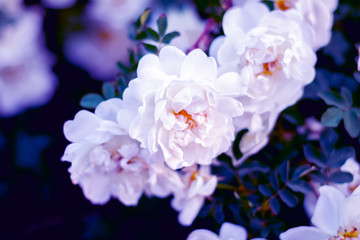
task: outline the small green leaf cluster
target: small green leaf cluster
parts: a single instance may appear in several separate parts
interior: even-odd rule
[[[360,108],[353,106],[353,97],[351,92],[346,88],[342,86],[340,94],[336,92],[332,91],[323,91],[318,94],[326,103],[327,105],[332,106],[327,109],[321,118],[321,123],[326,127],[337,127],[342,119],[343,119],[345,128],[349,135],[354,138],[359,136],[360,130],[360,120],[359,122],[360,114]]]
[[[91,109],[95,109],[102,101],[113,98],[122,96],[121,95],[122,91],[118,88],[122,85],[118,84],[114,84],[109,82],[105,82],[102,86],[102,95],[97,93],[91,93],[87,94],[81,98],[80,102],[80,106],[84,108]]]
[[[345,162],[347,160],[351,158],[355,158],[355,151],[353,147],[347,146],[339,148],[335,148],[335,144],[338,140],[338,136],[333,129],[327,129],[322,135],[319,141],[320,145],[320,149],[311,144],[308,144],[303,147],[305,157],[308,162],[313,164],[317,167],[317,171],[312,173],[310,176],[313,181],[318,182],[322,185],[332,183],[338,184],[350,182],[354,179],[351,173],[346,171],[342,171],[340,168]]]
[[[156,21],[157,25],[157,30],[153,29],[147,25],[150,16],[151,10],[147,9],[139,18],[135,23],[136,29],[136,34],[134,40],[138,41],[143,47],[147,52],[151,53],[158,54],[159,51],[163,44],[168,44],[176,37],[180,36],[179,32],[174,31],[167,34],[167,26],[168,28],[167,18],[165,14],[161,14]],[[151,44],[144,40],[150,40],[156,44]]]

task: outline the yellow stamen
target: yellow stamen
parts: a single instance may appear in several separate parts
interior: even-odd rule
[[[291,5],[286,1],[288,0],[275,0],[275,4],[277,8],[283,11],[287,10],[291,8]]]
[[[183,109],[184,110],[182,110],[177,113],[174,110],[173,113],[175,116],[182,116],[186,118],[186,119],[185,123],[186,122],[190,128],[191,129],[195,128],[199,125],[197,123],[187,111]]]

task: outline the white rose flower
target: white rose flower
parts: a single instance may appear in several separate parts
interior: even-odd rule
[[[314,66],[316,61],[316,57],[313,51],[308,44],[308,39],[303,35],[304,29],[297,23],[297,19],[302,17],[293,12],[287,12],[275,11],[269,12],[265,5],[258,3],[248,3],[242,8],[238,7],[234,7],[230,9],[224,14],[223,25],[225,36],[221,36],[212,43],[210,51],[212,56],[216,56],[218,62],[220,66],[220,72],[237,71],[241,76],[237,84],[242,85],[246,90],[244,96],[239,96],[244,105],[245,112],[254,112],[260,114],[269,111],[279,112],[296,102],[302,95],[304,86],[314,80],[315,72]]]
[[[313,49],[316,50],[328,44],[330,40],[331,36],[331,30],[333,23],[333,13],[336,9],[338,4],[338,0],[319,0],[315,1],[311,0],[274,0],[275,4],[275,9],[278,9],[284,11],[296,10],[303,16],[304,20],[304,24],[310,26],[313,37]]]
[[[352,158],[348,158],[345,163],[340,167],[341,171],[345,171],[350,173],[353,175],[353,179],[351,182],[340,184],[331,184],[331,186],[336,188],[344,194],[344,196],[349,196],[360,184],[360,166],[358,162],[354,159]],[[310,218],[313,215],[315,207],[316,202],[319,195],[319,192],[320,184],[315,182],[311,182],[312,188],[315,191],[309,193],[305,195],[304,202],[304,207],[305,211]]]
[[[200,229],[192,231],[186,240],[247,240],[247,232],[245,228],[244,227],[227,222],[224,222],[221,226],[219,233],[219,236],[214,233],[210,231],[205,229]],[[255,238],[251,240],[264,240],[266,239],[260,238]]]
[[[344,194],[337,189],[331,186],[322,186],[319,191],[320,195],[315,207],[314,214],[311,221],[314,226],[315,227],[305,226],[296,227],[288,230],[280,235],[280,240],[300,240],[304,239],[311,240],[329,240],[360,239],[360,210],[359,206],[360,198],[360,186],[348,197],[345,197]]]
[[[211,175],[211,171],[209,166],[200,166],[194,165],[183,169],[182,168],[181,177],[184,186],[175,189],[174,194],[174,198],[171,203],[172,207],[179,212],[178,219],[179,223],[185,226],[190,226],[198,214],[203,205],[205,201],[205,197],[210,196],[215,191],[217,184],[217,179],[215,175]]]
[[[237,76],[230,73],[218,78],[215,60],[206,56],[200,49],[195,50],[186,55],[176,47],[168,46],[160,50],[159,57],[151,54],[145,56],[140,60],[137,72],[138,77],[130,82],[129,86],[124,92],[124,100],[127,110],[119,113],[121,119],[127,118],[130,125],[128,133],[131,137],[140,141],[142,147],[148,149],[151,154],[161,151],[168,166],[173,169],[178,169],[185,166],[190,166],[195,163],[202,164],[211,164],[212,159],[229,149],[234,136],[233,118],[242,114],[243,110],[241,103],[228,96],[229,92],[239,87],[227,88]]]
[[[78,184],[82,187],[85,197],[95,204],[105,204],[112,196],[119,199],[124,205],[133,206],[137,204],[144,191],[149,195],[155,195],[163,198],[173,192],[170,188],[172,181],[181,183],[179,178],[171,170],[166,167],[162,160],[157,160],[155,156],[151,157],[146,150],[140,148],[139,143],[128,136],[125,129],[120,128],[116,121],[116,116],[119,110],[124,106],[120,99],[110,99],[100,104],[96,109],[94,114],[84,110],[77,113],[74,120],[66,122],[64,126],[64,133],[67,139],[72,142],[66,149],[62,160],[73,163],[69,169],[73,183]]]

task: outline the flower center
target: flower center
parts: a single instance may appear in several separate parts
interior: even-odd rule
[[[277,8],[283,11],[287,10],[291,8],[291,4],[286,0],[275,0],[275,4],[276,8]]]
[[[185,118],[185,123],[189,125],[187,126],[191,129],[195,128],[199,125],[198,124],[193,118],[192,115],[187,112],[187,111],[183,109],[184,110],[182,110],[177,113],[174,110],[173,113],[177,118]]]
[[[329,240],[339,240],[354,239],[359,239],[359,232],[358,228],[354,226],[349,226],[351,227],[344,228],[340,228],[337,235],[332,237],[333,238],[329,238]]]
[[[191,176],[190,178],[190,182],[197,180],[196,179],[196,177],[198,173],[198,171],[194,171]]]
[[[281,70],[281,66],[279,65],[277,60],[270,62],[268,62],[263,64],[263,68],[262,72],[256,75],[271,76],[272,76],[273,72],[279,70]]]

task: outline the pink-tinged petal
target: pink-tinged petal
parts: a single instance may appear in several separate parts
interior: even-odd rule
[[[163,69],[158,56],[157,56],[153,54],[148,54],[141,58],[141,59],[139,62],[137,70],[137,72],[138,76],[140,72],[145,68],[149,68],[160,71],[160,72],[164,70]]]
[[[102,102],[96,107],[95,111],[95,115],[99,116],[100,118],[111,121],[116,122],[117,118],[117,115],[120,110],[124,108],[124,105],[122,100],[117,98],[113,98]]]
[[[199,49],[194,49],[196,50],[191,51],[185,59],[181,67],[180,75],[181,79],[185,80],[193,80],[202,81],[206,83],[216,78],[217,74],[217,67],[215,59],[211,57],[207,57],[207,56],[203,51]]]
[[[244,32],[248,32],[251,29],[257,26],[261,18],[269,12],[269,11],[265,5],[260,3],[249,3],[242,8],[238,7],[234,7],[228,10],[225,14],[223,20],[223,26],[225,35],[229,35],[236,31],[240,29]]]
[[[210,56],[215,58],[217,61],[218,55],[218,51],[219,49],[223,44],[225,40],[225,36],[220,36],[218,37],[212,41],[211,46],[210,44],[209,54]]]
[[[279,235],[280,240],[305,240],[303,239],[310,240],[327,240],[332,236],[314,227],[302,226],[301,227],[297,227],[290,229],[283,233]]]
[[[110,180],[108,176],[100,174],[95,174],[91,175],[87,175],[81,178],[80,185],[82,187],[85,197],[89,200],[94,204],[104,204],[110,200],[111,195]]]
[[[231,71],[227,69],[229,64],[231,65],[229,69],[237,69],[237,64],[238,64],[237,60],[238,56],[239,55],[243,54],[245,52],[245,48],[244,44],[240,44],[245,40],[245,36],[244,32],[239,29],[231,34],[231,37],[226,38],[222,41],[223,45],[219,47],[217,55],[217,60],[220,66],[226,69],[220,69],[222,74],[224,72]]]
[[[188,236],[187,240],[220,240],[220,238],[214,233],[208,230],[204,229],[199,229],[194,231]]]
[[[360,194],[352,194],[346,199],[345,199],[341,207],[340,218],[340,225],[343,226],[351,226],[355,224],[358,224],[360,219],[360,210],[359,206],[360,202]]]
[[[216,90],[220,92],[221,94],[228,95],[237,96],[242,95],[245,91],[245,87],[241,78],[240,79],[240,75],[235,72],[228,72],[224,74],[223,74],[213,82]]]
[[[199,212],[204,203],[204,197],[194,197],[186,202],[186,204],[179,214],[178,216],[178,220],[181,225],[185,226],[189,226],[192,224]]]
[[[64,123],[64,134],[66,138],[70,141],[75,142],[81,141],[86,139],[87,140],[98,143],[101,143],[108,140],[111,136],[105,133],[97,133],[96,130],[100,125],[102,120],[94,114],[90,112],[85,110],[80,110],[75,116],[74,120],[70,120]]]
[[[145,178],[147,177],[140,173],[139,175],[124,172],[113,176],[112,181],[113,181],[112,188],[113,195],[118,198],[120,202],[121,202],[126,206],[135,206],[137,205],[139,200],[143,193],[145,185]]]
[[[241,226],[233,224],[228,222],[224,222],[221,227],[220,230],[219,236],[221,240],[230,240],[234,239],[239,240],[246,240],[247,238],[247,232],[245,228]]]
[[[162,48],[159,54],[160,61],[165,73],[169,75],[174,75],[179,76],[180,74],[180,67],[186,56],[182,51],[175,47],[171,46],[167,46],[167,47]]]
[[[211,195],[215,191],[217,184],[217,178],[214,176],[213,176],[199,189],[198,194],[205,196],[207,196]]]
[[[337,232],[340,226],[340,215],[341,207],[344,203],[345,197],[342,192],[331,186],[323,186],[319,188],[320,195],[315,207],[314,214],[311,220],[313,224],[324,232],[330,235],[336,235]]]

